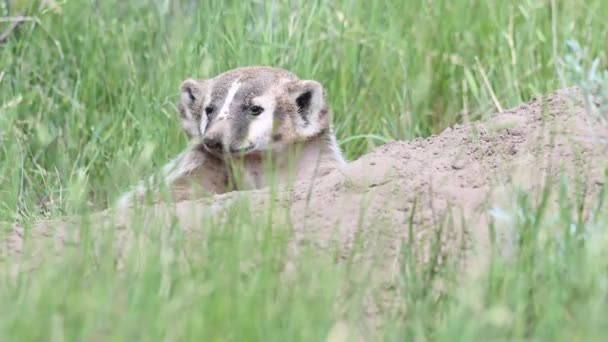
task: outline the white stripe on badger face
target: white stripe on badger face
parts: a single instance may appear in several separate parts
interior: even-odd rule
[[[253,118],[249,126],[247,139],[243,143],[245,148],[249,144],[254,144],[254,149],[259,150],[267,148],[271,141],[272,132],[274,123],[275,100],[271,92],[253,99],[252,104],[262,107],[265,110],[258,116]]]
[[[240,79],[236,79],[232,84],[229,90],[221,109],[220,108],[219,114],[217,118],[217,120],[221,120],[226,119],[229,113],[230,106],[234,98],[234,97],[241,85]]]

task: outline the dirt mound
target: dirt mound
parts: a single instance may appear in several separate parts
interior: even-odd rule
[[[191,236],[205,236],[200,223],[205,216],[219,216],[228,203],[246,195],[252,208],[258,208],[261,216],[268,205],[281,207],[291,213],[287,219],[295,231],[295,239],[290,243],[295,256],[301,243],[313,244],[322,248],[337,243],[343,257],[350,256],[357,240],[363,243],[357,260],[383,260],[377,272],[382,281],[390,281],[404,244],[408,241],[422,247],[422,261],[442,263],[456,252],[463,253],[462,266],[474,271],[484,260],[490,244],[487,224],[495,222],[497,235],[505,253],[509,253],[509,247],[515,236],[510,223],[495,213],[508,213],[516,191],[539,195],[549,176],[556,182],[560,176],[572,181],[581,180],[587,185],[585,201],[591,201],[603,184],[606,161],[607,127],[598,124],[585,110],[579,89],[563,89],[549,96],[533,99],[528,103],[504,112],[492,115],[484,121],[450,127],[440,134],[426,139],[389,143],[354,161],[342,172],[337,171],[309,183],[299,183],[288,189],[281,190],[277,198],[269,201],[268,190],[230,193],[196,201],[156,206],[155,215],[146,215],[146,219],[156,221],[175,217]],[[67,234],[66,220],[36,223],[31,229],[31,242],[51,239],[59,249],[67,242],[77,238]],[[21,253],[24,244],[23,229],[16,225],[3,247],[8,254]],[[118,216],[106,212],[98,215],[115,218],[118,224],[125,226],[129,221],[125,213]],[[433,253],[432,243],[438,236],[443,244]],[[130,229],[122,229],[121,239],[128,239]],[[103,222],[103,218],[97,217],[92,222]]]

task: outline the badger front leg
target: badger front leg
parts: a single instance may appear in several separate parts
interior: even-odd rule
[[[163,167],[158,175],[151,176],[148,180],[141,181],[134,189],[120,196],[116,204],[120,208],[130,207],[134,203],[141,202],[145,199],[147,191],[150,190],[153,202],[161,200],[159,190],[154,187],[155,181],[155,177],[160,177],[162,184],[168,191],[174,202],[190,199],[194,199],[208,193],[218,194],[226,192],[228,178],[224,167],[223,162],[206,152],[202,146],[197,145],[187,149]]]

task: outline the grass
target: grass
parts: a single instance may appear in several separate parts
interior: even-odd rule
[[[581,79],[560,71],[560,57],[567,53],[567,40],[574,39],[603,65],[607,62],[608,27],[605,23],[607,1],[472,1],[256,1],[56,1],[59,11],[41,9],[36,2],[3,0],[0,7],[6,17],[22,12],[32,17],[0,47],[0,221],[21,222],[105,208],[121,191],[171,158],[187,145],[178,125],[175,106],[179,83],[189,76],[205,78],[236,66],[262,64],[279,66],[324,83],[334,114],[335,129],[347,156],[352,159],[390,140],[427,136],[457,122],[473,120]],[[244,202],[235,206],[228,222],[209,232],[206,243],[199,245],[185,238],[177,229],[150,228],[146,235],[135,229],[141,241],[127,257],[123,270],[116,269],[112,246],[88,236],[61,259],[46,258],[35,272],[2,278],[0,288],[0,340],[236,340],[339,340],[344,329],[354,332],[364,298],[378,290],[365,281],[366,270],[319,255],[312,246],[295,264],[300,271],[286,287],[281,272],[290,233],[279,208],[268,217],[260,217]],[[466,284],[448,283],[455,269],[446,264],[439,276],[451,286],[438,299],[426,290],[438,280],[415,275],[425,273],[412,254],[400,272],[401,311],[383,313],[381,333],[386,340],[595,340],[608,334],[606,277],[608,244],[605,228],[608,216],[602,205],[589,223],[569,214],[576,205],[565,198],[559,214],[548,210],[537,198],[521,194],[512,226],[525,233],[513,265],[496,256],[482,282]],[[0,261],[0,275],[11,269],[11,261]],[[578,61],[585,67],[593,65],[588,58]],[[540,239],[546,231],[561,233]]]

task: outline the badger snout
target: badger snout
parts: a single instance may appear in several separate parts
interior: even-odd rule
[[[206,136],[203,140],[203,144],[204,144],[206,148],[212,152],[218,153],[222,153],[224,149],[223,143],[221,137],[217,136]]]
[[[242,132],[235,128],[235,127],[230,120],[223,120],[218,122],[212,123],[208,130],[204,133],[202,141],[205,148],[210,152],[218,156],[227,157],[231,155],[246,154],[252,151],[255,147],[254,143],[251,142],[244,138]]]

